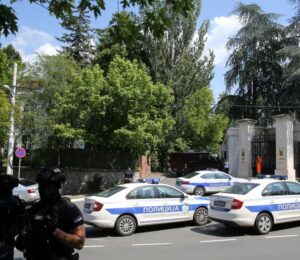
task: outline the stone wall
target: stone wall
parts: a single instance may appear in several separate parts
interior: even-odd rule
[[[67,168],[61,169],[66,177],[66,182],[63,190],[63,194],[85,194],[94,193],[98,192],[115,185],[123,182],[124,176],[123,171],[109,171],[97,169],[90,169]],[[20,177],[23,178],[27,178],[33,181],[40,169],[35,169],[22,167]],[[18,175],[18,170],[16,167],[14,170],[14,175]],[[138,175],[138,173],[135,174]]]

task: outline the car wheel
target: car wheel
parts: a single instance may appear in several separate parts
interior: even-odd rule
[[[206,208],[202,207],[201,207],[197,209],[196,209],[194,213],[193,220],[196,225],[201,226],[206,225],[208,223],[209,219],[208,214],[208,210]]]
[[[271,230],[273,226],[273,221],[271,215],[267,213],[262,213],[258,215],[255,222],[255,230],[258,234],[262,234],[263,235],[268,234]]]
[[[205,188],[201,186],[199,186],[194,189],[194,194],[199,196],[203,196],[205,193]]]
[[[119,217],[116,222],[115,229],[118,234],[122,236],[127,236],[132,235],[135,231],[137,226],[136,221],[132,216],[128,215],[124,215],[120,217]]]

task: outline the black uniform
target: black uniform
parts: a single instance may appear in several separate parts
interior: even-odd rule
[[[75,229],[83,224],[83,218],[81,213],[77,206],[68,200],[61,197],[60,191],[65,181],[65,178],[58,168],[50,168],[46,167],[37,175],[36,179],[39,185],[40,201],[33,205],[29,210],[26,218],[26,222],[24,230],[18,238],[16,247],[23,252],[27,260],[68,260],[79,259],[79,254],[73,254],[74,249],[65,245],[55,238],[53,234],[56,228],[70,234]]]
[[[128,168],[124,173],[124,179],[125,183],[131,183],[133,180],[133,174],[134,174],[132,170],[130,169],[132,168]]]
[[[67,233],[69,233],[79,226],[83,224],[83,218],[81,213],[77,206],[65,199],[61,198],[56,204],[49,207],[41,202],[36,203],[29,211],[30,229],[26,238],[26,259],[35,260],[41,259],[45,260],[68,259],[73,259],[72,256],[74,249],[62,244],[52,236],[53,230],[49,229],[49,221],[54,222],[56,227]]]
[[[24,216],[25,206],[23,202],[16,196],[12,196],[12,189],[18,185],[18,179],[15,178],[9,175],[2,175],[0,178],[0,260],[13,260],[14,246],[14,238],[22,228],[22,220]]]

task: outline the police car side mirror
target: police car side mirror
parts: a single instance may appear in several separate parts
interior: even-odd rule
[[[262,192],[262,196],[270,196],[271,195],[269,191],[266,190]]]

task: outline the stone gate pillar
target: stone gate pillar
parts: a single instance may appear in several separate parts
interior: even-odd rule
[[[239,145],[237,148],[239,152],[239,160],[238,177],[245,178],[253,177],[252,176],[251,155],[251,142],[255,132],[255,128],[254,127],[255,121],[250,119],[244,119],[238,121],[239,125]]]
[[[277,115],[275,117],[276,139],[276,164],[275,175],[283,175],[287,176],[289,180],[296,180],[294,165],[294,154],[293,139],[294,141],[293,134],[293,118],[288,115]]]

